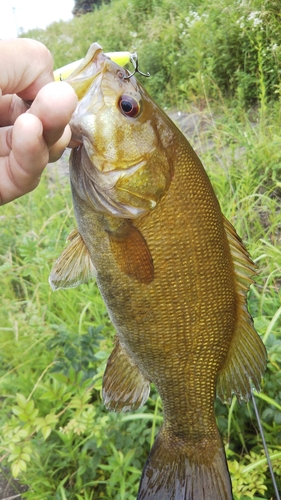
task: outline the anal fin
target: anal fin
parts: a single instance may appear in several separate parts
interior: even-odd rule
[[[103,379],[103,387],[102,391],[104,403],[107,409],[118,412],[122,411],[124,412],[136,410],[142,406],[146,401],[149,395],[150,389],[150,383],[144,376],[131,358],[117,340],[115,347],[108,360],[106,370]]]
[[[251,381],[258,391],[260,387],[260,381],[266,367],[266,349],[261,339],[254,328],[253,321],[247,309],[247,293],[250,285],[253,281],[252,276],[256,274],[256,268],[242,242],[232,225],[224,218],[224,224],[234,265],[236,284],[237,301],[236,326],[234,336],[230,346],[228,354],[223,367],[219,374],[217,385],[217,396],[224,402],[230,402],[232,393],[236,394],[238,400],[242,399],[247,401],[251,395]]]
[[[80,234],[76,228],[70,234],[68,238],[69,243],[55,263],[50,274],[49,282],[53,290],[76,287],[77,286],[88,281],[96,276],[96,271],[86,246]]]

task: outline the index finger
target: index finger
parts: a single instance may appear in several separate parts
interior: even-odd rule
[[[52,82],[42,88],[31,106],[29,112],[37,116],[43,124],[43,135],[48,147],[52,147],[58,140],[61,136],[64,128],[69,122],[77,104],[77,97],[71,86],[66,82]]]
[[[40,89],[46,84],[54,80],[53,73],[53,60],[50,52],[44,45],[37,41],[29,39],[12,39],[8,40],[0,40],[0,68],[5,69],[0,71],[0,94],[11,94],[16,93],[22,98],[28,100],[33,100]]]

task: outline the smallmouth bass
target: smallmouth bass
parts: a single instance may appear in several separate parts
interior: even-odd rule
[[[248,400],[251,394],[251,380],[258,389],[266,364],[265,347],[254,329],[246,304],[246,295],[255,273],[255,267],[234,228],[223,216],[208,177],[199,159],[179,129],[155,103],[136,79],[106,56],[98,44],[92,44],[85,59],[67,80],[77,93],[79,101],[71,121],[73,137],[82,144],[72,151],[70,161],[70,177],[75,215],[78,227],[69,237],[70,242],[55,264],[50,277],[53,289],[72,287],[95,277],[117,335],[113,351],[108,361],[103,380],[103,398],[107,409],[115,411],[129,411],[137,409],[147,401],[151,381],[155,384],[163,402],[164,421],[144,468],[137,500],[228,500],[233,498],[223,445],[215,420],[214,399],[216,394],[224,402],[229,402],[233,392],[240,399]]]

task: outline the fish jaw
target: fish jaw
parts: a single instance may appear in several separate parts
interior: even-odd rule
[[[90,47],[85,57],[81,62],[77,68],[70,74],[66,80],[73,88],[77,95],[79,101],[85,96],[87,92],[89,87],[93,81],[102,69],[105,61],[110,59],[102,52],[102,47],[97,43],[93,43]]]

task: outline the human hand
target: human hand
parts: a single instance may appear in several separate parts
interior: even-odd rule
[[[77,97],[70,85],[65,82],[54,82],[52,56],[46,47],[40,43],[29,39],[13,39],[11,40],[0,40],[0,205],[7,203],[33,190],[38,185],[41,174],[47,163],[58,159],[67,145],[76,145],[71,143],[71,132],[68,124],[77,103]],[[30,107],[24,101],[33,101]]]

